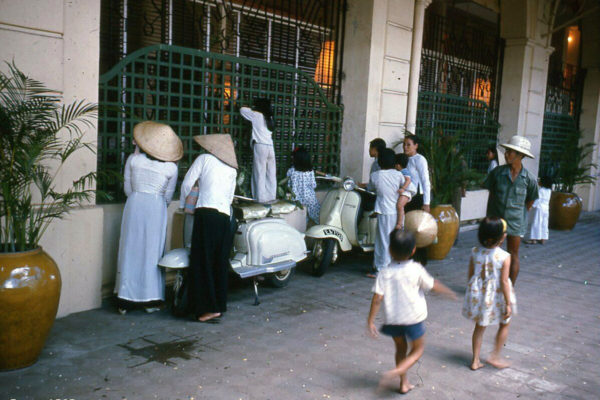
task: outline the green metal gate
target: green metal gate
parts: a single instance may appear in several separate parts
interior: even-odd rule
[[[482,101],[460,96],[431,92],[420,92],[418,98],[417,125],[416,133],[422,135],[432,132],[436,129],[441,129],[447,134],[459,136],[459,142],[466,161],[469,167],[481,171],[486,171],[489,163],[485,157],[488,145],[496,143],[499,126],[486,103]]]
[[[290,164],[290,153],[294,146],[304,145],[311,152],[315,168],[325,172],[338,173],[343,108],[328,101],[319,85],[306,73],[292,67],[170,45],[153,45],[139,50],[129,55],[99,79],[98,171],[122,174],[126,158],[133,150],[132,139],[133,125],[144,120],[154,120],[169,124],[183,141],[185,153],[179,164],[180,180],[201,150],[192,139],[195,135],[215,133],[228,133],[232,135],[241,169],[251,169],[252,154],[250,146],[251,127],[239,114],[239,106],[250,105],[255,97],[268,97],[272,102],[275,114],[276,129],[273,136],[276,156],[278,177],[283,177]],[[111,193],[118,202],[123,199],[122,185],[118,182],[99,182],[99,188]]]

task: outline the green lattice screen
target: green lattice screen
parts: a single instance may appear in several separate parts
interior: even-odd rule
[[[278,177],[283,177],[290,165],[290,153],[294,146],[303,145],[312,153],[315,169],[338,174],[342,117],[342,108],[329,102],[318,84],[306,73],[287,66],[167,45],[153,45],[132,53],[99,79],[99,105],[98,170],[122,173],[127,156],[133,152],[132,139],[133,125],[144,120],[154,120],[169,124],[180,137],[184,144],[185,154],[179,165],[180,180],[201,150],[192,139],[195,135],[215,133],[230,133],[234,139],[238,161],[243,168],[251,168],[252,154],[250,146],[251,126],[239,114],[239,106],[251,106],[253,97],[270,97],[274,109],[276,126],[274,138]],[[122,185],[118,182],[103,182],[99,186],[114,196],[117,201],[123,200]]]
[[[419,93],[417,116],[417,134],[424,134],[440,127],[445,133],[460,134],[460,145],[469,167],[481,171],[486,171],[489,163],[485,157],[486,150],[489,145],[497,143],[497,138],[499,125],[492,115],[486,103],[482,101],[453,95],[424,91]]]
[[[541,174],[548,174],[552,175],[555,171],[556,166],[554,166],[553,157],[555,154],[561,151],[569,134],[573,132],[576,128],[576,124],[572,115],[565,114],[545,112],[544,117],[540,161],[540,170]]]

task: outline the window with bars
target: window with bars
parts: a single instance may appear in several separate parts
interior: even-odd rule
[[[290,164],[289,155],[294,145],[304,145],[313,154],[315,167],[334,174],[338,171],[341,130],[342,110],[336,103],[340,76],[334,71],[341,54],[335,53],[335,42],[343,37],[334,25],[328,26],[322,16],[330,14],[332,3],[340,13],[343,0],[302,2],[314,5],[313,14],[292,17],[294,13],[282,11],[282,4],[299,4],[299,1],[253,1],[254,9],[244,8],[245,2],[174,0],[142,0],[133,5],[133,0],[104,0],[102,18],[106,25],[101,31],[102,65],[108,71],[101,75],[98,153],[98,170],[121,173],[126,159],[132,150],[131,137],[133,126],[144,119],[159,120],[172,126],[184,142],[185,156],[179,164],[181,176],[199,151],[193,140],[193,135],[215,133],[230,133],[234,139],[241,168],[249,169],[252,159],[249,144],[250,127],[241,118],[238,111],[239,105],[250,105],[255,97],[269,97],[274,105],[276,126],[274,138],[278,175],[283,176]],[[124,200],[119,182],[100,182],[98,187],[111,193],[116,201]],[[288,8],[293,11],[303,12],[304,8]],[[321,56],[326,50],[328,57]]]
[[[436,2],[427,9],[425,20],[421,64],[417,117],[417,133],[424,134],[440,129],[449,134],[459,135],[461,148],[469,167],[483,171],[487,168],[485,153],[487,146],[496,142],[498,133],[497,112],[499,101],[500,78],[504,44],[500,38],[497,24],[480,19],[476,16],[450,6],[443,7],[443,16],[439,12],[441,7],[431,7],[443,2]]]
[[[340,104],[341,67],[345,0],[125,0],[101,0],[101,73],[106,72],[120,60],[138,49],[154,44],[170,44],[212,52],[272,62],[295,67],[313,76],[331,101]]]

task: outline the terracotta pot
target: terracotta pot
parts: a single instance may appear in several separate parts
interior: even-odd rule
[[[8,370],[26,367],[35,363],[44,345],[57,313],[61,287],[61,279],[59,270],[53,259],[40,247],[30,251],[11,253],[0,253],[0,370]]]
[[[459,225],[459,217],[455,209],[450,204],[443,204],[432,208],[431,213],[437,222],[438,227],[437,242],[427,247],[427,255],[428,259],[440,260],[444,259],[449,252],[455,241],[458,233]]]
[[[578,220],[582,207],[582,200],[578,195],[571,193],[556,192],[552,191],[549,206],[549,226],[551,229],[562,230],[572,230]]]

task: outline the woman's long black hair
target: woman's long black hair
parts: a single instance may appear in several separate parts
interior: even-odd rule
[[[271,105],[271,101],[267,98],[255,98],[253,104],[253,110],[262,113],[264,117],[267,128],[272,132],[275,128],[275,123],[273,117],[273,110]]]

